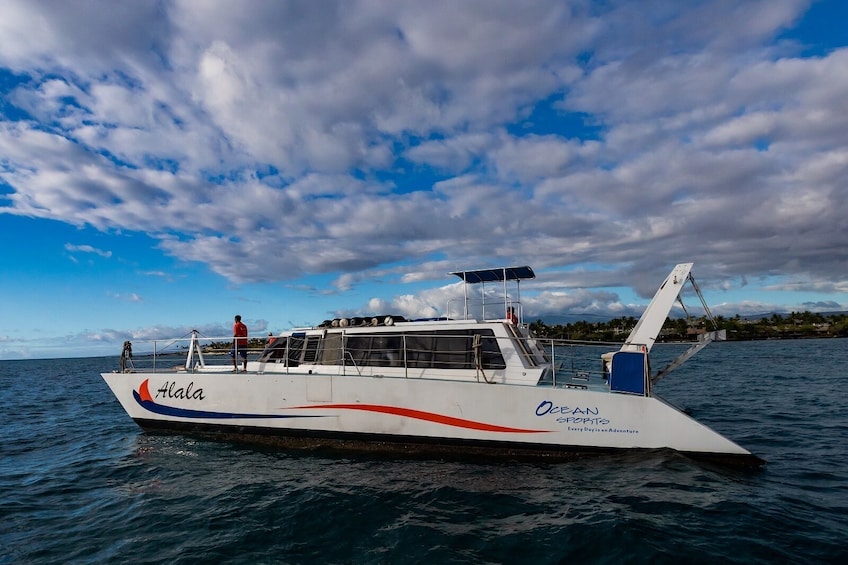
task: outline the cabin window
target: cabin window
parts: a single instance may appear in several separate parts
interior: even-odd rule
[[[477,332],[481,334],[482,354],[482,361],[483,369],[504,369],[506,365],[499,346],[498,341],[491,330],[487,330],[483,332]]]
[[[318,349],[321,341],[320,336],[311,336],[306,338],[304,346],[303,364],[314,364],[318,356]]]
[[[285,359],[286,349],[288,338],[279,338],[264,351],[260,358],[260,362],[281,362]]]
[[[303,354],[304,346],[307,340],[305,334],[294,334],[290,336],[278,338],[270,347],[265,350],[259,360],[262,362],[273,362],[286,364],[286,353],[288,352],[287,366],[292,367],[298,366],[301,362],[301,358]],[[318,336],[314,336],[311,341],[313,341],[312,349],[317,348],[319,340]]]
[[[505,363],[496,339],[491,330],[478,331],[470,330],[444,330],[427,333],[352,335],[347,336],[345,351],[345,362],[352,361],[358,366],[403,367],[405,361],[410,368],[457,369],[474,369],[476,365],[473,348],[474,333],[481,334],[481,364],[483,369],[505,369]]]
[[[320,357],[320,364],[327,365],[336,365],[340,364],[340,361],[342,349],[342,334],[337,332],[335,333],[327,333],[322,342]]]
[[[480,358],[482,369],[489,370],[502,369],[506,366],[496,338],[491,330],[442,330],[425,333],[388,333],[344,335],[339,332],[331,332],[323,336],[298,334],[277,339],[273,345],[264,352],[260,360],[264,362],[286,363],[286,354],[288,350],[288,367],[294,367],[304,364],[340,365],[344,355],[344,363],[364,367],[404,367],[405,363],[409,368],[458,369],[474,370],[477,364],[473,346],[475,333],[481,336]]]
[[[403,354],[401,337],[396,334],[373,334],[369,335],[357,335],[347,336],[345,348],[345,362],[352,360],[357,366],[381,366],[386,367],[393,366],[398,367],[403,366]]]

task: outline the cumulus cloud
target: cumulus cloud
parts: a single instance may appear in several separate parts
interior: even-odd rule
[[[71,5],[34,1],[6,1],[0,31],[0,65],[15,81],[6,98],[14,111],[0,121],[0,179],[5,187],[2,212],[90,226],[106,231],[141,231],[155,238],[164,254],[201,263],[233,282],[294,280],[306,274],[332,273],[341,292],[366,279],[424,280],[445,274],[432,264],[532,264],[539,270],[582,264],[603,265],[603,272],[571,273],[562,286],[583,291],[543,296],[564,308],[628,310],[615,296],[585,290],[607,284],[632,284],[643,297],[654,293],[658,273],[677,261],[694,260],[707,282],[782,274],[843,288],[846,263],[848,148],[848,47],[806,57],[799,46],[775,40],[800,19],[809,3],[802,0],[599,3],[553,1],[390,3],[365,0],[345,2],[170,2],[127,5],[92,1]],[[391,306],[411,315],[443,311],[447,290],[440,296],[399,296]],[[592,127],[545,128],[546,120],[589,121]],[[68,252],[108,255],[105,251],[67,244]],[[404,260],[416,264],[406,274],[393,267]]]

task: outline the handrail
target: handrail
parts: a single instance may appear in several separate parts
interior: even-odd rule
[[[354,368],[356,369],[359,376],[363,376],[362,375],[361,371],[357,365],[355,360],[353,357],[352,353],[348,350],[344,351],[342,358],[344,362],[344,354],[345,352],[350,359],[350,360]],[[344,363],[342,364],[343,372],[345,375],[347,371],[344,371],[347,365]]]
[[[443,358],[432,356],[432,351],[425,343],[422,349],[416,342],[408,341],[413,337],[401,332],[393,334],[383,331],[356,333],[360,337],[397,338],[395,343],[371,343],[368,349],[350,348],[346,339],[340,343],[338,357],[327,349],[313,362],[320,365],[340,363],[343,367],[352,366],[358,376],[386,373],[407,378],[427,370],[478,370],[484,367],[481,345],[473,342],[474,335],[460,329],[456,333],[440,331],[416,333],[416,338],[466,338],[465,345],[442,353],[447,355]],[[485,379],[490,382],[493,373],[514,365],[517,358],[526,370],[538,369],[540,382],[549,385],[560,386],[584,376],[593,380],[606,377],[603,358],[619,350],[621,343],[569,340],[526,336],[512,328],[506,336],[486,336],[500,344],[500,348],[492,346],[493,353],[499,348],[503,355],[497,366],[485,365]],[[179,364],[167,362],[172,355],[185,355],[190,349],[190,337],[174,340],[151,340],[154,351],[140,352],[135,356],[134,372],[149,370],[152,363],[154,372],[179,368]],[[206,368],[213,370],[231,363],[225,348],[209,349],[209,342],[222,340],[215,338],[203,338],[195,341],[195,355],[198,349],[204,352],[207,363],[199,366],[193,362],[186,367],[187,357],[183,357],[182,367],[190,371]],[[292,366],[299,365],[298,348],[283,336],[279,336],[287,341],[280,351],[284,355],[259,366],[259,372],[266,372],[270,366],[280,373],[290,374]],[[266,348],[249,348],[250,354],[262,354]],[[144,349],[143,341],[135,350]],[[335,363],[327,360],[337,358]]]
[[[514,307],[519,320],[523,320],[523,310],[520,300],[514,300],[507,297],[468,297],[462,304],[463,307],[472,306],[479,306],[481,318],[481,320],[496,320],[505,319],[507,307]],[[454,319],[461,319],[465,320],[474,318],[471,312],[464,309],[454,315],[454,308],[461,299],[455,298],[450,298],[447,303],[445,314],[447,318]],[[498,305],[503,306],[504,311],[502,316],[498,316],[491,318],[486,315],[486,306]]]
[[[152,368],[146,369],[152,372],[159,372],[164,358],[176,355],[183,357],[183,362],[180,366],[185,366],[186,370],[195,370],[195,365],[189,367],[185,365],[188,361],[189,353],[196,354],[202,359],[203,354],[217,354],[224,355],[229,352],[231,348],[210,348],[209,343],[214,342],[221,342],[232,341],[232,336],[220,337],[204,337],[190,336],[190,337],[129,341],[134,349],[126,361],[133,364],[135,371],[140,369],[133,360],[137,361],[149,358]],[[248,353],[262,352],[265,348],[247,347]],[[138,343],[145,343],[150,344],[150,349],[140,351]],[[201,346],[199,342],[207,342],[207,346]],[[175,346],[183,349],[169,349]],[[193,341],[196,348],[192,351]]]

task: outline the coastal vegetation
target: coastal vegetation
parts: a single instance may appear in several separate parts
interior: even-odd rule
[[[776,314],[755,318],[744,318],[738,315],[730,318],[716,316],[715,321],[719,330],[726,330],[728,340],[796,339],[801,338],[848,337],[848,313],[823,314],[804,311],[785,314]],[[621,317],[602,322],[577,321],[572,323],[549,325],[540,320],[531,323],[530,328],[537,336],[547,338],[598,341],[624,341],[638,321],[635,317]],[[715,329],[706,316],[687,318],[667,318],[657,341],[695,341],[699,334]]]

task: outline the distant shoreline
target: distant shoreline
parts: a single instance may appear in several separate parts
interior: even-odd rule
[[[816,339],[840,337],[848,337],[848,313],[826,313],[794,312],[786,315],[774,314],[754,319],[744,318],[738,315],[731,318],[716,316],[711,320],[705,317],[667,319],[657,339],[658,343],[697,341],[698,335],[717,329],[726,331],[728,341],[752,341],[786,339]],[[633,317],[624,317],[602,322],[577,321],[565,324],[550,325],[540,320],[530,323],[530,328],[538,337],[580,340],[623,342],[638,321]]]

